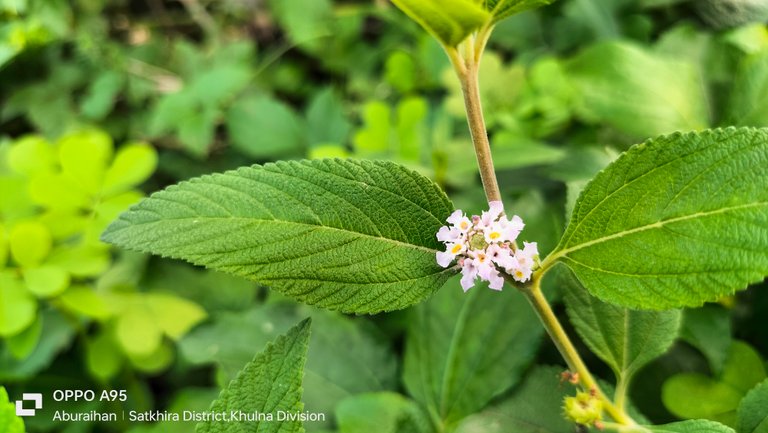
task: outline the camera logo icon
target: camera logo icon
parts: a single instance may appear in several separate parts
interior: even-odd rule
[[[43,403],[43,398],[42,394],[38,393],[24,393],[22,396],[22,400],[17,400],[15,403],[16,411],[16,415],[20,417],[26,417],[35,416],[37,410],[42,409]],[[24,408],[24,402],[34,402],[34,408]]]

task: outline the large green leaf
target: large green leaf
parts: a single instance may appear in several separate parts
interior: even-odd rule
[[[524,370],[534,357],[539,345],[542,329],[524,298],[514,291],[497,292],[478,287],[465,294],[461,289],[457,279],[453,279],[432,299],[414,310],[407,334],[404,373],[404,380],[406,387],[414,399],[426,406],[435,418],[442,419],[447,426],[484,407],[491,399],[507,390],[519,381]]]
[[[210,421],[199,423],[196,428],[197,433],[220,432],[230,433],[251,432],[295,433],[304,431],[300,420],[280,420],[277,416],[278,410],[294,414],[302,411],[303,407],[301,401],[303,373],[310,333],[310,320],[306,319],[268,345],[263,352],[259,353],[222,392],[217,400],[211,406],[210,411],[228,413],[234,412],[271,414],[275,420],[269,421],[224,422]]]
[[[753,389],[743,398],[738,407],[737,414],[737,429],[739,433],[768,433],[768,380],[765,380]]]
[[[407,307],[431,295],[456,271],[452,268],[443,269],[436,264],[435,254],[441,248],[434,236],[453,208],[443,192],[427,178],[393,163],[343,160],[296,161],[241,168],[235,171],[196,178],[154,194],[132,208],[109,227],[102,237],[107,241],[128,248],[187,260],[193,263],[255,280],[306,303],[347,312],[371,313]]]
[[[762,280],[768,272],[768,183],[768,130],[728,128],[701,132],[663,136],[633,147],[597,176],[582,192],[565,233],[556,249],[543,263],[545,268],[557,260],[567,264],[590,293],[608,302],[631,308],[666,309],[700,305]]]
[[[693,64],[659,55],[637,46],[620,42],[613,42],[596,45],[585,50],[570,61],[566,68],[578,91],[580,112],[585,119],[606,123],[627,134],[640,138],[669,133],[680,130],[695,130],[705,128],[709,125],[708,103],[704,92],[705,86],[697,67]]]
[[[227,380],[234,378],[241,366],[253,357],[253,347],[261,347],[268,341],[287,330],[302,317],[312,316],[313,336],[309,346],[303,384],[305,409],[311,412],[332,414],[337,404],[348,397],[365,393],[395,389],[397,384],[397,363],[394,355],[388,346],[377,340],[377,334],[360,318],[349,318],[337,313],[313,309],[305,306],[297,307],[292,303],[278,302],[260,306],[244,312],[220,314],[212,323],[197,328],[181,341],[180,348],[186,360],[194,364],[205,364],[214,362],[220,367],[219,376]],[[326,422],[313,422],[305,427],[309,431],[330,427],[333,421],[329,416]]]
[[[393,3],[440,41],[443,45],[452,47],[457,45],[461,42],[472,32],[484,24],[490,18],[490,14],[472,0],[392,0]]]
[[[562,413],[563,398],[569,394],[575,393],[569,384],[561,384],[558,379],[564,368],[547,366],[537,366],[527,377],[522,386],[512,396],[493,406],[467,418],[457,428],[456,433],[574,433],[574,426],[565,419]]]
[[[577,284],[571,284],[565,298],[568,316],[579,334],[590,349],[611,367],[619,379],[628,381],[634,373],[646,364],[662,354],[672,345],[678,334],[681,320],[681,310],[657,311],[642,311],[632,310],[605,303],[594,297]]]

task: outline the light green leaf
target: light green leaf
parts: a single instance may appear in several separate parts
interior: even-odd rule
[[[112,316],[112,311],[105,297],[90,287],[84,286],[72,286],[58,298],[65,308],[78,314],[102,320]]]
[[[0,428],[5,433],[25,433],[25,428],[23,420],[15,415],[15,404],[10,402],[7,392],[4,387],[0,386]]]
[[[424,122],[427,116],[429,107],[425,99],[418,97],[410,97],[404,99],[398,104],[397,111],[397,133],[399,144],[399,156],[403,161],[420,162],[421,144],[424,140],[425,127]]]
[[[354,144],[356,152],[362,156],[385,155],[390,149],[390,138],[391,110],[388,105],[379,101],[372,101],[365,104],[363,108],[362,116],[365,127],[356,132],[354,139]]]
[[[426,432],[429,427],[428,420],[423,420],[418,404],[399,394],[390,392],[381,392],[355,395],[344,400],[336,407],[336,416],[339,433],[404,433],[404,431],[415,431]],[[426,422],[426,426],[422,426],[420,422]]]
[[[697,309],[685,309],[683,316],[683,324],[681,330],[681,338],[703,353],[707,359],[711,369],[714,373],[719,374],[722,370],[728,350],[732,343],[731,317],[730,312],[721,306],[709,304]]]
[[[42,266],[38,267],[25,269],[23,275],[27,289],[33,294],[41,298],[46,298],[55,296],[61,294],[70,285],[70,277],[68,273],[59,267],[53,266]]]
[[[737,414],[737,431],[740,433],[764,433],[768,432],[768,380],[765,380],[753,389],[743,398],[738,407]]]
[[[25,288],[22,283],[18,280],[12,271],[6,271],[0,270],[0,336],[7,337],[15,335],[21,332],[29,326],[35,319],[37,312],[37,302]]]
[[[403,382],[414,399],[426,406],[433,415],[450,425],[484,407],[490,400],[506,391],[519,381],[525,369],[533,359],[539,347],[542,330],[524,298],[513,291],[495,292],[479,286],[465,294],[455,278],[430,300],[413,310],[407,336]]]
[[[100,380],[105,381],[115,376],[120,370],[123,364],[123,357],[120,348],[117,346],[111,333],[107,332],[101,332],[93,338],[88,338],[85,347],[85,359],[87,368],[91,375]]]
[[[30,355],[36,347],[41,337],[43,320],[35,320],[31,326],[30,326],[22,332],[6,340],[7,348],[16,359],[22,360]]]
[[[494,22],[497,22],[513,15],[529,10],[548,5],[554,2],[556,0],[486,0],[486,8],[492,12]]]
[[[574,426],[565,419],[562,413],[563,398],[567,395],[573,393],[573,388],[569,389],[569,385],[559,383],[560,374],[565,370],[561,367],[537,366],[532,372],[528,374],[524,383],[513,395],[497,404],[465,419],[454,432],[459,433],[574,433]]]
[[[70,133],[62,137],[58,141],[59,156],[63,174],[76,183],[81,190],[93,195],[98,193],[102,185],[104,173],[113,153],[113,143],[111,137],[101,130],[90,129]]]
[[[52,146],[42,137],[34,135],[30,135],[21,138],[15,141],[8,152],[8,166],[15,171],[29,176],[33,176],[38,173],[53,172],[57,162],[57,157]]]
[[[394,4],[441,42],[444,46],[454,47],[464,40],[468,35],[488,21],[491,16],[482,7],[471,0],[393,0]]]
[[[15,262],[24,267],[32,267],[38,265],[49,253],[52,245],[52,241],[50,233],[43,225],[36,222],[24,222],[16,225],[12,228],[9,237],[9,245],[11,254]]]
[[[145,295],[145,301],[147,306],[155,318],[157,324],[164,334],[168,336],[172,339],[177,340],[187,333],[193,326],[203,320],[207,315],[205,311],[197,305],[191,302],[179,297],[157,293],[153,293]]]
[[[125,352],[137,355],[137,356],[150,354],[156,350],[162,342],[162,331],[155,322],[155,318],[145,306],[141,305],[133,305],[128,307],[119,315],[116,330],[116,337]]]
[[[147,143],[139,142],[127,144],[120,148],[116,155],[114,160],[111,165],[107,170],[102,188],[102,194],[109,196],[125,191],[142,183],[153,173],[157,165],[158,158],[157,153],[153,147]]]
[[[568,316],[579,334],[590,349],[611,367],[618,378],[627,382],[642,367],[668,350],[677,337],[681,321],[681,314],[680,310],[660,311],[636,311],[605,303],[592,296],[577,283],[569,284],[565,297]]]
[[[736,433],[731,428],[716,422],[705,420],[690,420],[686,421],[656,426],[643,426],[653,433]]]
[[[247,155],[254,158],[266,158],[287,155],[299,151],[303,144],[303,129],[300,119],[288,105],[266,96],[257,96],[253,97],[242,98],[233,104],[227,115],[227,126],[233,146]]]
[[[711,378],[699,373],[684,373],[673,376],[664,383],[662,390],[662,401],[669,411],[681,418],[705,418],[732,426],[736,425],[737,415],[736,411],[739,403],[747,392],[766,378],[766,371],[762,360],[757,352],[747,344],[736,341],[730,347],[722,373],[717,378]]]
[[[590,293],[605,301],[630,308],[665,309],[701,305],[761,280],[768,272],[768,204],[768,171],[762,169],[768,161],[768,130],[730,129],[663,136],[633,147],[592,180],[580,196],[568,226],[557,248],[543,263],[544,268],[557,261],[567,264]]]
[[[435,254],[441,248],[434,236],[452,209],[451,203],[434,183],[420,175],[392,163],[342,160],[316,160],[247,167],[235,171],[194,179],[154,194],[124,214],[108,228],[102,237],[108,242],[131,249],[185,259],[196,264],[242,276],[264,284],[306,303],[347,312],[370,313],[407,307],[433,294],[456,269],[441,269],[435,262]]]
[[[216,316],[211,324],[202,326],[194,330],[180,342],[181,352],[188,361],[194,364],[216,363],[220,369],[220,375],[226,380],[234,378],[242,365],[252,358],[254,347],[261,347],[276,336],[286,331],[301,317],[311,316],[313,320],[313,338],[309,346],[303,385],[305,409],[312,412],[331,414],[339,401],[358,394],[395,389],[397,382],[397,363],[389,347],[377,340],[376,335],[360,318],[353,319],[335,313],[279,302],[257,307],[241,313],[228,313]],[[326,423],[314,422],[306,428],[311,431],[325,427],[330,427],[333,420],[329,418]]]
[[[733,88],[728,106],[729,122],[738,125],[764,127],[768,126],[768,50],[764,50],[744,59],[740,65],[737,73],[733,80]]]
[[[301,401],[303,372],[309,340],[311,320],[306,319],[270,344],[249,363],[244,368],[235,380],[226,387],[209,409],[213,412],[241,411],[247,413],[257,412],[276,416],[276,411],[283,411],[293,414],[299,413],[303,408]],[[291,433],[304,431],[300,421],[276,421],[267,422],[229,423],[204,422],[197,425],[196,432],[200,433],[217,432],[238,432]]]
[[[625,133],[637,137],[646,137],[669,133],[680,130],[697,130],[709,126],[708,102],[704,93],[705,86],[695,65],[650,52],[642,48],[627,43],[613,42],[596,45],[585,50],[569,62],[566,68],[578,91],[579,106],[582,116],[589,120],[607,123]]]

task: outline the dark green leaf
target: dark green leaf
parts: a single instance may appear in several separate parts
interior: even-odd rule
[[[743,398],[738,407],[737,414],[737,429],[738,433],[764,433],[768,432],[768,380],[765,380],[753,389]]]
[[[565,297],[568,315],[575,328],[589,348],[612,368],[617,377],[628,382],[635,372],[646,364],[667,351],[676,339],[681,321],[681,314],[680,310],[660,311],[636,311],[605,303],[592,296],[578,284],[570,284]]]
[[[718,305],[707,305],[696,309],[685,309],[683,317],[683,325],[681,329],[681,338],[702,352],[707,359],[713,372],[719,374],[723,367],[729,347],[732,343],[732,336],[730,311]]]
[[[177,258],[258,281],[306,303],[347,312],[370,313],[400,309],[416,303],[434,293],[456,269],[442,269],[436,264],[435,254],[441,248],[434,236],[453,206],[442,191],[428,179],[393,163],[343,160],[316,160],[247,167],[235,171],[193,179],[152,195],[124,214],[107,229],[103,236],[106,241],[128,248]]]
[[[279,337],[254,358],[222,392],[219,397],[211,406],[210,411],[229,413],[233,411],[248,413],[272,414],[275,420],[266,422],[255,421],[249,422],[223,422],[209,421],[198,424],[195,430],[199,433],[220,432],[231,433],[238,432],[291,433],[304,431],[301,421],[289,420],[285,421],[277,419],[277,411],[283,411],[294,414],[302,411],[303,407],[301,401],[303,372],[309,340],[311,322],[308,318],[293,328],[286,334]]]
[[[700,305],[762,280],[768,271],[768,172],[764,168],[768,161],[768,130],[730,129],[663,136],[633,147],[597,176],[582,192],[561,242],[544,262],[545,267],[557,260],[567,264],[590,293],[608,302],[631,308],[666,309]]]
[[[574,426],[565,419],[562,413],[563,398],[567,395],[574,393],[572,387],[559,382],[560,373],[565,369],[557,367],[546,367],[538,366],[529,374],[521,387],[509,398],[479,413],[469,417],[461,423],[455,433],[574,433]]]
[[[542,329],[523,296],[513,290],[497,292],[479,286],[465,294],[460,287],[457,279],[453,279],[432,299],[415,310],[407,333],[404,374],[404,382],[412,397],[427,407],[433,415],[450,425],[481,409],[493,398],[507,390],[519,381],[524,370],[532,360],[539,346]]]

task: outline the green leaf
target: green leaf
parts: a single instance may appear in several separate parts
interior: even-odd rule
[[[390,392],[381,392],[355,395],[342,401],[335,410],[339,433],[403,433],[406,424],[416,431],[425,432],[429,425],[427,420],[423,420],[418,405],[414,402],[399,394]],[[420,424],[426,421],[426,427]]]
[[[20,333],[7,339],[6,342],[7,347],[11,354],[17,359],[22,360],[30,355],[34,350],[40,340],[42,330],[43,320],[35,320],[32,325]]]
[[[101,332],[94,337],[87,339],[85,347],[85,363],[91,375],[97,379],[103,381],[107,381],[116,375],[120,370],[123,364],[123,356],[121,351],[114,340],[112,333],[108,332]]]
[[[108,196],[123,192],[133,187],[137,186],[149,178],[156,168],[158,158],[157,153],[153,147],[147,143],[138,142],[124,145],[117,153],[113,162],[106,172],[104,182],[102,186],[102,193]]]
[[[469,34],[487,22],[490,18],[490,14],[472,0],[393,0],[394,4],[441,42],[444,46],[454,47],[464,40]]]
[[[329,86],[318,92],[310,102],[306,112],[307,122],[307,143],[311,148],[315,148],[321,145],[332,143],[342,144],[346,143],[349,134],[352,126],[346,115],[343,102],[339,96],[334,92],[333,88]]]
[[[745,58],[740,65],[736,75],[733,79],[733,88],[728,106],[729,122],[736,125],[768,127],[768,50],[764,50]]]
[[[753,389],[743,398],[738,407],[737,412],[737,431],[740,433],[764,433],[768,432],[768,380],[765,380]]]
[[[38,318],[42,323],[42,329],[39,340],[32,353],[23,359],[18,359],[6,348],[0,348],[0,382],[8,383],[13,382],[28,381],[38,376],[38,373],[50,366],[58,354],[63,350],[70,347],[75,331],[71,322],[56,310],[49,309],[41,312]],[[4,282],[0,275],[0,283]],[[1,284],[0,287],[5,287]]]
[[[762,169],[768,159],[768,130],[730,129],[663,136],[633,147],[592,180],[583,191],[575,207],[569,224],[557,248],[543,262],[545,268],[556,260],[567,264],[590,293],[607,302],[630,308],[666,309],[701,305],[761,280],[768,272],[768,194],[768,171]]]
[[[9,245],[11,254],[15,262],[23,267],[32,267],[38,265],[49,253],[52,245],[52,241],[50,233],[43,225],[36,222],[25,222],[18,224],[12,228],[9,237]]]
[[[249,363],[243,369],[236,379],[231,382],[222,392],[219,397],[211,406],[210,411],[219,412],[241,411],[247,413],[257,412],[276,416],[276,411],[283,411],[295,414],[300,412],[304,406],[301,402],[303,372],[309,340],[311,320],[306,319],[270,344]],[[267,422],[231,423],[209,421],[198,424],[196,428],[197,433],[218,432],[239,432],[246,431],[270,433],[304,432],[301,421],[276,421]]]
[[[235,377],[241,366],[253,357],[253,347],[261,347],[276,336],[286,331],[301,317],[311,315],[313,322],[313,337],[309,346],[303,385],[305,409],[312,412],[332,414],[338,402],[358,394],[395,389],[397,382],[397,362],[389,347],[377,340],[375,333],[359,318],[349,318],[336,313],[296,306],[285,302],[266,304],[241,313],[227,313],[214,317],[213,321],[194,330],[180,342],[181,352],[188,361],[194,364],[216,363],[219,367],[220,376],[227,380]],[[333,420],[328,419],[327,423],[312,422],[311,429],[330,427]]]
[[[235,171],[193,179],[153,195],[132,208],[111,225],[103,235],[104,240],[126,248],[185,259],[199,265],[246,277],[269,286],[306,303],[347,312],[370,313],[400,309],[416,303],[434,293],[456,269],[441,269],[434,260],[439,247],[434,235],[452,210],[451,203],[440,189],[428,179],[393,163],[339,160],[315,160],[246,167]]]
[[[527,376],[523,385],[508,398],[495,405],[465,419],[454,432],[459,433],[574,433],[574,426],[565,419],[562,413],[563,398],[567,395],[573,393],[572,388],[559,382],[560,373],[564,371],[562,367],[537,366]]]
[[[427,407],[432,414],[450,425],[481,409],[493,398],[503,393],[517,383],[537,352],[542,332],[533,312],[523,297],[513,291],[497,292],[478,287],[465,294],[455,278],[430,300],[414,309],[407,335],[403,381],[413,398]]]
[[[111,137],[101,130],[89,129],[70,133],[60,138],[58,142],[59,156],[63,174],[75,182],[80,189],[95,196],[100,190],[106,168],[113,155],[113,143]]]
[[[227,126],[233,146],[247,155],[254,158],[265,158],[283,156],[299,151],[303,144],[303,129],[300,119],[290,107],[281,102],[266,96],[258,96],[239,99],[231,108],[227,115]]]
[[[739,403],[747,392],[766,378],[766,371],[762,360],[757,352],[747,344],[736,341],[730,347],[722,373],[717,378],[711,378],[699,373],[684,373],[673,376],[664,383],[662,390],[662,401],[669,411],[681,418],[706,418],[732,426],[736,424],[737,415],[736,411]]]
[[[660,311],[641,311],[631,310],[605,303],[594,297],[575,282],[569,285],[565,298],[568,316],[579,334],[590,349],[612,368],[617,377],[628,382],[635,372],[652,360],[666,352],[676,339],[680,327],[681,315],[680,310]]]
[[[493,21],[497,22],[513,15],[529,10],[548,5],[554,2],[556,0],[486,0],[486,8],[490,10],[493,16]]]
[[[705,128],[709,125],[708,103],[704,92],[705,86],[695,65],[650,52],[642,48],[626,43],[614,42],[595,45],[582,52],[567,64],[567,70],[577,89],[580,101],[579,106],[582,116],[589,120],[605,122],[625,133],[637,137],[646,137],[669,133],[680,130],[695,130]]]
[[[41,298],[46,298],[55,296],[61,294],[70,285],[70,276],[61,268],[54,266],[41,266],[39,267],[25,269],[23,277],[27,288],[31,293]]]
[[[25,433],[24,421],[19,417],[16,416],[15,409],[15,404],[10,402],[7,392],[4,387],[0,386],[0,428],[5,433]]]
[[[730,311],[718,305],[706,305],[700,308],[692,309],[685,309],[683,317],[683,324],[681,330],[681,338],[704,354],[708,361],[711,369],[714,373],[719,374],[722,370],[728,350],[732,343],[732,335]]]
[[[736,433],[731,428],[716,422],[705,420],[690,420],[686,421],[656,426],[643,426],[653,433]]]
[[[34,322],[37,313],[37,302],[24,287],[22,283],[18,280],[12,271],[6,270],[0,270],[0,336],[7,337],[15,335],[21,332]]]

